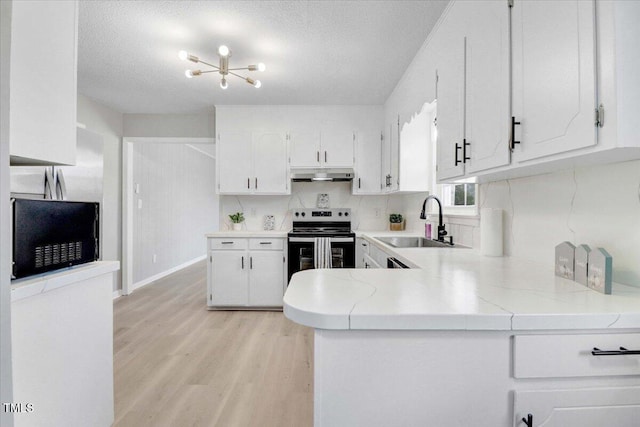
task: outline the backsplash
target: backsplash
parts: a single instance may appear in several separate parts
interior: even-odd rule
[[[292,194],[285,196],[220,196],[220,230],[231,229],[228,215],[240,211],[244,212],[245,220],[242,229],[253,230],[263,230],[264,215],[275,215],[275,230],[289,231],[293,225],[290,210],[296,208],[316,208],[318,193],[328,193],[331,208],[350,208],[352,212],[352,228],[358,230],[388,230],[388,214],[402,212],[403,205],[401,196],[397,195],[363,196],[351,194],[351,182],[336,182],[316,183],[294,182],[292,186]],[[417,218],[420,210],[415,210]]]
[[[553,264],[555,245],[566,240],[573,243],[605,248],[613,256],[613,281],[640,287],[640,161],[630,161],[615,164],[596,166],[537,176],[482,184],[480,190],[480,207],[502,208],[504,212],[504,250],[506,255]]]

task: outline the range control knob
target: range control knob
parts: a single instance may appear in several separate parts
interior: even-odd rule
[[[295,212],[295,216],[297,217],[301,214],[299,212]]]
[[[344,214],[341,212],[339,212],[338,215],[341,216]]]
[[[345,212],[344,214],[345,216],[349,216],[349,212]]]
[[[305,212],[303,212],[300,214],[304,217],[306,215]]]

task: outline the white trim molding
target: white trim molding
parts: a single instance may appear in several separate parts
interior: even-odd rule
[[[135,290],[147,285],[171,274],[183,269],[196,263],[202,261],[206,259],[207,255],[205,254],[179,265],[160,273],[137,282],[133,284],[129,287],[129,294]]]

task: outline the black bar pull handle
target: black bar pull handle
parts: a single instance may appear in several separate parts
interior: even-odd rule
[[[250,189],[250,178],[247,178],[247,188]]]
[[[521,125],[521,122],[517,121],[516,120],[514,116],[512,116],[511,121],[511,133],[510,148],[512,151],[515,147],[515,144],[520,144],[520,141],[516,141],[515,138],[515,126],[517,125]]]
[[[522,420],[526,425],[528,427],[533,427],[533,415],[528,413],[526,418],[523,417]]]
[[[463,139],[463,163],[466,163],[470,158],[471,157],[467,156],[467,147],[470,146],[470,143],[465,141],[467,140],[465,139]]]
[[[258,179],[259,178],[255,177],[255,189],[259,188],[258,187]]]
[[[228,244],[232,244],[235,242],[231,241],[224,241],[222,242],[220,243],[225,245]]]
[[[458,154],[459,150],[463,149],[462,148],[458,143],[455,143],[455,162],[454,167],[463,162],[460,159],[459,161]]]
[[[250,267],[248,268],[252,269],[252,257],[250,257]]]
[[[241,259],[241,268],[244,269],[244,256],[242,256]]]
[[[273,243],[271,242],[260,242],[261,245],[270,245]]]
[[[361,178],[358,178],[358,187],[360,190],[361,186]]]
[[[591,352],[592,356],[611,356],[634,355],[640,355],[640,350],[629,350],[626,348],[621,346],[618,350],[602,350],[596,347],[595,346]]]
[[[327,151],[325,151],[324,154],[324,162],[327,163]]]
[[[317,151],[317,163],[320,163],[320,153],[321,152]]]

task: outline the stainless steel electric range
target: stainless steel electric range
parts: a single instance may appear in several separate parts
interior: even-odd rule
[[[293,228],[288,234],[288,273],[289,281],[295,272],[314,268],[315,239],[319,237],[331,238],[331,262],[332,268],[355,268],[355,234],[351,229],[351,209],[296,209],[292,211],[293,223]]]

